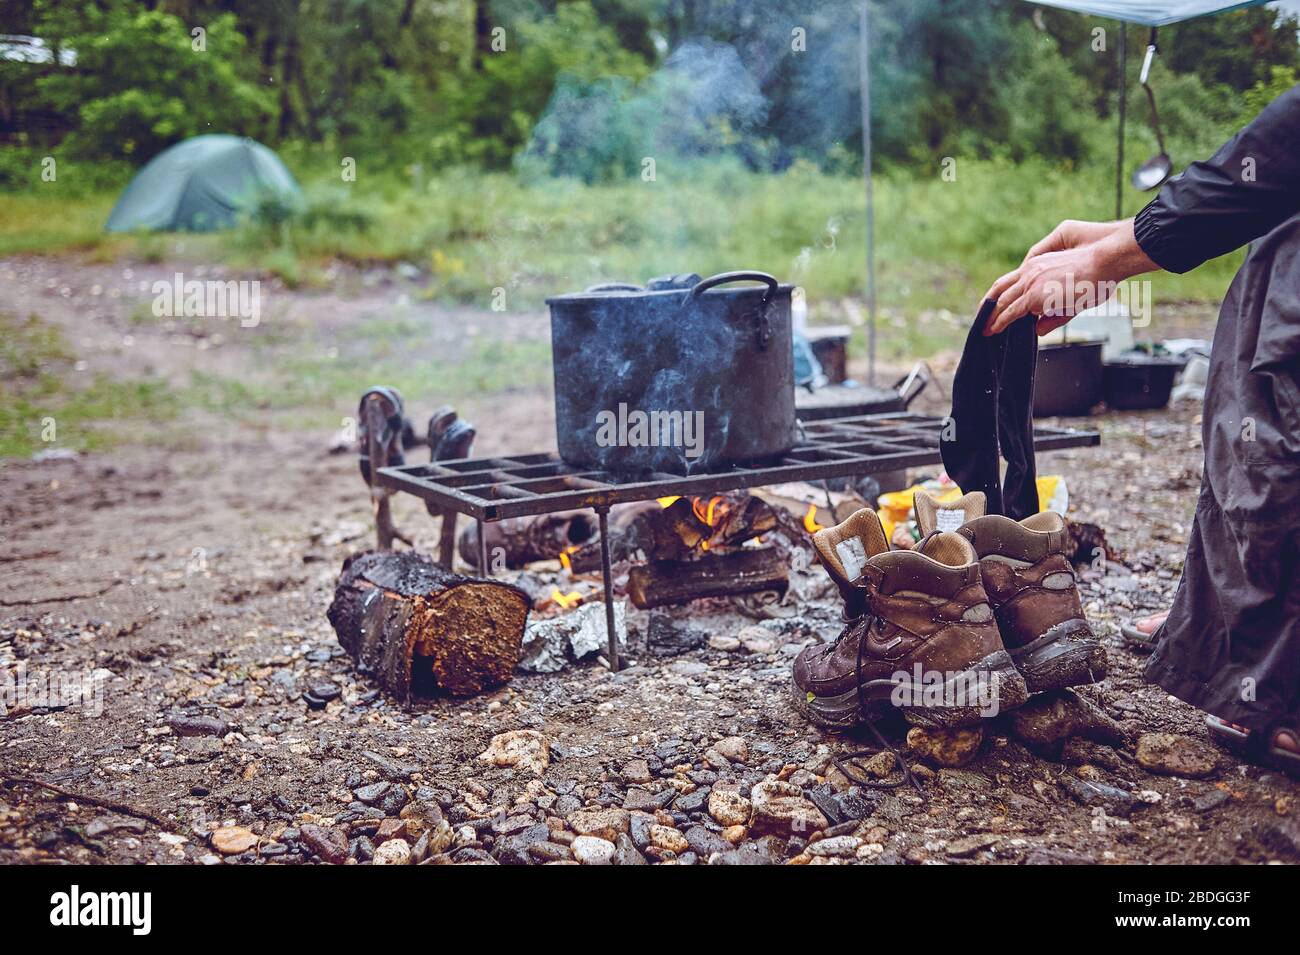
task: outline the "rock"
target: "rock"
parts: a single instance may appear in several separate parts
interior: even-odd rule
[[[686,829],[685,838],[691,850],[706,859],[713,854],[730,850],[732,846],[720,835],[700,825],[696,825]]]
[[[527,627],[522,640],[519,668],[527,672],[542,673],[556,672],[590,654],[607,649],[605,606],[603,600],[584,604],[558,617],[532,621]],[[626,648],[626,602],[618,601],[614,608],[616,638],[622,653]]]
[[[732,652],[741,648],[741,642],[737,638],[720,634],[713,634],[708,641],[708,646],[712,649],[724,652]]]
[[[1001,835],[985,833],[968,836],[952,841],[947,848],[947,853],[950,857],[959,858],[965,858],[973,855],[978,852],[996,845],[1001,839]]]
[[[708,794],[708,811],[710,816],[723,826],[745,825],[748,821],[752,810],[750,800],[741,796],[737,790],[716,786]]]
[[[858,764],[863,773],[870,777],[877,779],[885,779],[896,770],[897,760],[893,753],[884,749]]]
[[[383,781],[360,787],[353,791],[354,798],[367,805],[375,805],[387,794],[392,787],[391,783]]]
[[[403,838],[387,840],[374,851],[373,865],[410,865],[412,852],[410,844]]]
[[[744,763],[748,761],[749,756],[748,745],[742,737],[732,736],[721,739],[713,745],[712,749],[731,762]]]
[[[449,822],[445,819],[441,819],[424,834],[428,837],[428,854],[432,856],[442,854],[450,848],[454,840],[455,834]]]
[[[755,834],[794,835],[805,836],[827,827],[828,823],[825,817],[812,801],[804,797],[800,788],[790,783],[770,778],[755,785],[751,792],[751,809],[750,828]]]
[[[1213,774],[1218,769],[1220,762],[1219,755],[1213,746],[1188,737],[1170,733],[1145,733],[1139,737],[1135,753],[1138,764],[1144,769],[1154,774],[1199,778]]]
[[[543,864],[555,862],[565,862],[574,859],[571,849],[567,846],[548,841],[541,841],[529,845],[528,852],[532,859]]]
[[[615,853],[613,861],[614,865],[645,865],[647,862],[628,835],[624,833],[619,833],[615,842]]]
[[[527,865],[532,857],[532,850],[535,845],[548,842],[550,838],[550,828],[544,823],[536,823],[512,834],[498,838],[493,848],[495,857],[499,863],[510,865]],[[562,858],[568,858],[569,854],[566,848]]]
[[[220,828],[212,832],[210,839],[212,847],[223,855],[237,855],[254,847],[258,841],[258,837],[247,828],[236,826]]]
[[[631,761],[624,765],[621,774],[628,783],[641,784],[650,782],[654,777],[649,768],[647,761],[643,759]]]
[[[908,750],[940,767],[961,767],[973,761],[978,754],[983,741],[983,726],[977,726],[948,730],[923,728],[913,726],[907,733],[906,741]]]
[[[1014,735],[1030,749],[1043,754],[1058,753],[1065,740],[1073,736],[1082,736],[1097,742],[1120,745],[1126,742],[1127,734],[1121,725],[1088,700],[1068,689],[1037,695],[1012,713],[1011,728]]]
[[[672,806],[675,811],[691,814],[702,812],[707,804],[710,797],[711,791],[709,787],[704,786],[678,796],[673,802]]]
[[[488,748],[478,756],[478,761],[501,767],[513,767],[539,774],[543,773],[549,765],[550,744],[548,738],[541,733],[533,730],[514,730],[499,734],[493,737]]]
[[[735,846],[743,842],[747,834],[747,827],[743,825],[726,826],[718,835],[730,845]]]
[[[614,843],[605,839],[587,835],[581,835],[574,839],[571,849],[573,857],[579,862],[585,865],[609,865],[613,863],[616,850]]]
[[[346,861],[349,850],[347,839],[342,831],[310,824],[306,824],[301,827],[300,834],[303,845],[324,861],[333,864],[341,864]]]
[[[1083,805],[1102,807],[1109,815],[1126,816],[1143,804],[1139,798],[1130,792],[1099,782],[1085,781],[1069,775],[1064,775],[1059,780],[1059,784],[1070,796]]]
[[[1268,850],[1289,859],[1300,858],[1300,823],[1290,820],[1271,820],[1261,825],[1258,831],[1260,840]]]
[[[853,835],[841,835],[812,842],[806,850],[810,855],[824,857],[853,856],[863,840]]]
[[[225,721],[212,716],[192,714],[175,714],[169,718],[168,724],[174,734],[181,737],[189,737],[210,736],[217,737],[224,736],[232,729]]]
[[[750,626],[742,630],[737,636],[739,643],[746,651],[756,654],[767,654],[773,652],[776,647],[776,641],[768,630],[760,626]]]
[[[626,809],[612,808],[576,810],[566,820],[570,828],[580,835],[594,836],[613,843],[619,833],[628,833],[630,816]]]
[[[675,790],[667,789],[657,793],[653,793],[639,787],[633,787],[627,791],[622,807],[631,811],[644,811],[651,812],[665,807],[676,798]]]
[[[91,839],[95,839],[114,831],[119,831],[123,830],[135,833],[142,833],[146,831],[147,826],[144,820],[129,817],[117,816],[99,816],[94,819],[86,826],[85,835]]]
[[[653,825],[650,829],[650,841],[652,845],[659,849],[679,855],[690,848],[689,843],[683,834],[676,829],[661,825]]]

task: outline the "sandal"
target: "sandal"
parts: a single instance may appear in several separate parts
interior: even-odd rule
[[[1279,732],[1285,732],[1297,739],[1300,735],[1294,727],[1277,721],[1264,732],[1243,731],[1216,716],[1206,716],[1206,725],[1211,737],[1222,746],[1245,760],[1282,772],[1294,778],[1300,778],[1300,754],[1277,745],[1275,741]]]
[[[1155,634],[1159,632],[1161,624],[1148,633],[1138,628],[1135,623],[1120,624],[1120,634],[1128,648],[1141,652],[1151,652],[1155,649],[1157,642]]]

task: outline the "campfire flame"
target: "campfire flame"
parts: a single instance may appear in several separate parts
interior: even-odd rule
[[[564,570],[570,574],[573,573],[571,559],[569,555],[579,550],[582,545],[570,545],[563,550],[559,555],[559,559],[562,565]]]
[[[583,595],[576,591],[565,594],[561,593],[558,589],[553,589],[551,595],[551,599],[559,606],[564,609],[569,609],[578,605],[583,601]]]
[[[675,502],[680,499],[680,496],[668,496],[662,497],[656,499],[662,508],[668,508]]]
[[[816,520],[817,508],[815,504],[810,504],[808,510],[803,519],[803,523],[806,530],[810,533],[814,533],[822,529],[826,525],[823,525]]]

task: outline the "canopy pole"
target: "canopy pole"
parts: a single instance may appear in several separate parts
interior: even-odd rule
[[[868,339],[868,385],[874,387],[876,383],[876,353],[877,349],[873,177],[870,88],[869,25],[868,0],[862,0],[860,5],[859,44],[860,95],[862,118],[863,168],[866,202],[866,240]]]
[[[1115,212],[1116,221],[1123,218],[1124,147],[1125,143],[1126,110],[1127,92],[1127,58],[1126,25],[1122,20],[1119,24],[1120,33],[1119,45],[1118,110],[1116,175]]]

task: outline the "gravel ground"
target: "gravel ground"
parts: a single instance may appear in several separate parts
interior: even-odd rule
[[[637,667],[615,675],[589,661],[551,675],[519,675],[505,689],[471,699],[425,700],[405,710],[380,695],[341,651],[324,616],[341,562],[370,543],[367,502],[352,457],[327,455],[324,435],[206,421],[175,449],[131,445],[74,459],[0,462],[0,666],[33,682],[48,674],[84,679],[99,691],[89,707],[8,706],[0,730],[0,862],[262,863],[357,862],[811,863],[1260,862],[1300,858],[1295,782],[1237,761],[1209,743],[1200,714],[1141,681],[1142,659],[1117,641],[1118,622],[1166,606],[1176,584],[1200,474],[1199,406],[1183,404],[1167,412],[1111,414],[1089,420],[1103,435],[1102,447],[1042,455],[1039,473],[1062,473],[1070,485],[1073,518],[1099,523],[1123,560],[1080,571],[1086,609],[1111,654],[1111,675],[1069,699],[1032,704],[1029,715],[989,720],[978,756],[959,768],[944,768],[910,750],[904,753],[923,790],[860,786],[843,773],[889,783],[902,779],[891,755],[847,759],[870,739],[824,733],[803,723],[788,704],[790,660],[805,643],[836,636],[839,608],[818,570],[797,560],[784,617],[758,620],[721,601],[628,616]],[[481,413],[508,402],[495,419],[537,428],[484,428],[480,451],[520,450],[517,434],[545,433],[552,412],[542,391],[474,400]],[[429,549],[438,530],[416,501],[400,501],[396,517]],[[326,309],[346,329],[348,298],[302,294],[294,307]],[[58,288],[28,284],[29,304],[59,322]],[[523,582],[544,596],[558,579],[539,572]],[[84,333],[112,335],[112,307]],[[1063,712],[1079,732],[1052,743]],[[65,281],[76,289],[102,267],[88,266]],[[934,362],[941,380],[954,364],[950,356]],[[945,403],[941,389],[925,398],[936,411]]]

